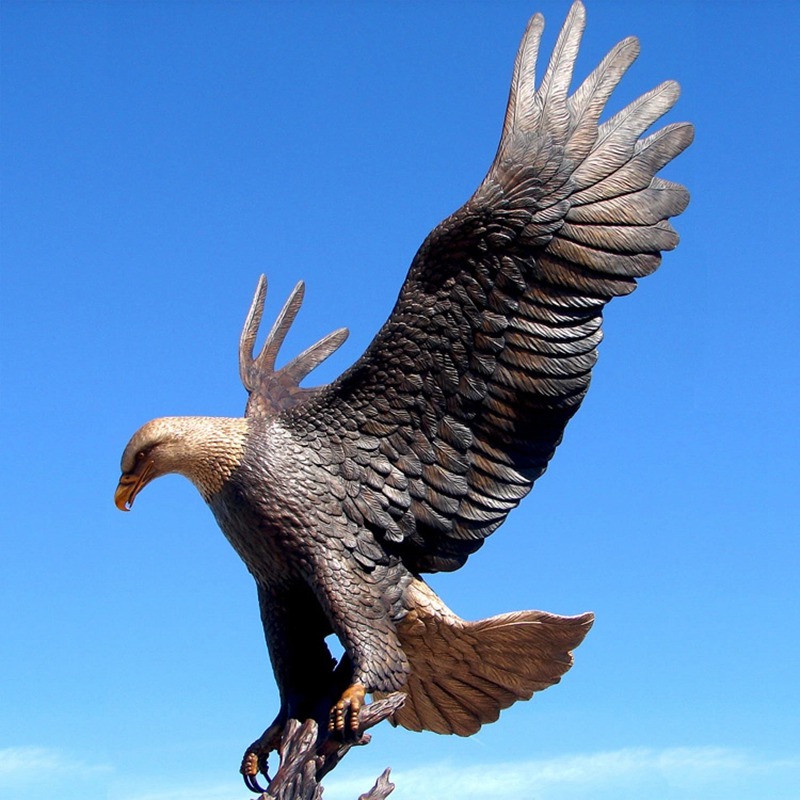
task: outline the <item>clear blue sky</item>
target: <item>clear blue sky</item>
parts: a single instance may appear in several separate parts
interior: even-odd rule
[[[278,704],[250,579],[189,482],[172,476],[150,486],[127,516],[112,505],[122,447],[141,422],[166,414],[239,415],[245,399],[235,363],[239,331],[260,271],[269,276],[271,314],[300,277],[308,282],[306,305],[286,346],[289,356],[335,327],[349,325],[352,339],[317,375],[327,381],[358,357],[388,313],[416,248],[431,228],[468,198],[488,167],[497,143],[515,49],[530,14],[544,11],[549,48],[569,6],[560,0],[490,3],[18,2],[2,0],[2,458],[0,462],[0,798],[35,800],[224,800],[247,797],[236,771],[243,749],[272,718]],[[680,81],[684,94],[670,120],[693,120],[698,140],[665,173],[690,187],[693,202],[676,224],[683,242],[633,296],[612,304],[592,388],[544,479],[466,569],[433,582],[454,609],[469,619],[521,608],[597,613],[597,622],[562,684],[513,709],[468,741],[378,728],[371,746],[349,756],[329,781],[326,799],[354,800],[388,764],[396,771],[396,800],[490,796],[499,800],[756,800],[800,797],[798,590],[798,228],[797,89],[800,6],[792,2],[588,2],[588,25],[578,71],[583,76],[623,35],[639,34],[643,52],[611,103],[614,109],[667,77]]]

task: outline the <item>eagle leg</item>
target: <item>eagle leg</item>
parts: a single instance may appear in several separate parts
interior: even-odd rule
[[[284,721],[279,717],[269,726],[259,738],[248,747],[243,757],[240,769],[245,784],[250,791],[262,794],[268,791],[259,785],[257,777],[259,773],[263,775],[269,784],[271,780],[268,773],[268,757],[270,752],[278,750],[281,745]]]
[[[366,688],[361,683],[353,683],[344,691],[339,700],[331,709],[328,728],[329,732],[334,732],[346,739],[356,739],[360,737],[360,725],[359,714],[365,703]]]

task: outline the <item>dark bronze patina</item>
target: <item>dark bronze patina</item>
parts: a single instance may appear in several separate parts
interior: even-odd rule
[[[384,714],[408,729],[470,735],[511,704],[559,681],[593,620],[591,613],[569,618],[531,610],[468,623],[449,610],[420,577],[421,573],[459,569],[518,504],[545,469],[587,390],[601,335],[602,309],[612,297],[629,294],[679,240],[667,219],[682,212],[689,201],[686,189],[655,174],[692,142],[692,125],[680,123],[643,135],[678,100],[678,84],[665,82],[598,126],[606,101],[640,49],[632,37],[619,43],[571,96],[568,90],[584,24],[584,7],[574,3],[538,89],[533,74],[544,19],[532,18],[517,56],[500,146],[488,174],[468,202],[431,232],[416,255],[391,315],[362,357],[331,385],[301,390],[300,381],[342,344],[348,332],[337,330],[276,371],[275,357],[301,305],[302,283],[286,303],[259,356],[252,353],[264,306],[266,283],[262,276],[240,342],[240,371],[249,396],[245,418],[164,418],[140,428],[124,452],[116,504],[125,511],[146,483],[170,471],[192,479],[257,583],[262,620],[282,702],[277,718],[247,752],[242,769],[252,790],[271,750],[284,748],[308,720],[322,773],[353,743],[361,740],[365,695],[388,698]],[[346,652],[338,666],[332,659],[324,639],[336,633]]]

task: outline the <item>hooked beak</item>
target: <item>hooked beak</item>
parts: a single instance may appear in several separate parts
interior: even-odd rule
[[[115,504],[120,511],[129,511],[133,504],[135,498],[143,487],[148,483],[152,476],[154,465],[152,461],[147,461],[142,467],[128,473],[124,473],[121,477],[114,496]]]

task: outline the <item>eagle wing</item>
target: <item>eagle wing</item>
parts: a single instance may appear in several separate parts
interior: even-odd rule
[[[365,562],[381,560],[380,550],[399,553],[411,570],[456,570],[500,524],[543,472],[586,393],[601,337],[602,310],[610,298],[632,292],[638,279],[657,269],[662,251],[674,248],[679,239],[666,219],[685,210],[688,192],[655,174],[692,141],[692,125],[674,123],[644,137],[645,131],[677,102],[678,84],[666,81],[599,125],[598,120],[609,96],[638,53],[638,41],[631,37],[617,44],[571,96],[568,91],[584,25],[584,7],[577,1],[571,8],[541,82],[535,87],[535,68],[544,19],[538,14],[531,19],[517,55],[500,145],[489,172],[470,200],[433,230],[416,255],[392,313],[362,357],[338,379],[285,412],[286,425],[311,448],[325,449],[326,476],[347,517],[374,535],[356,543]]]

